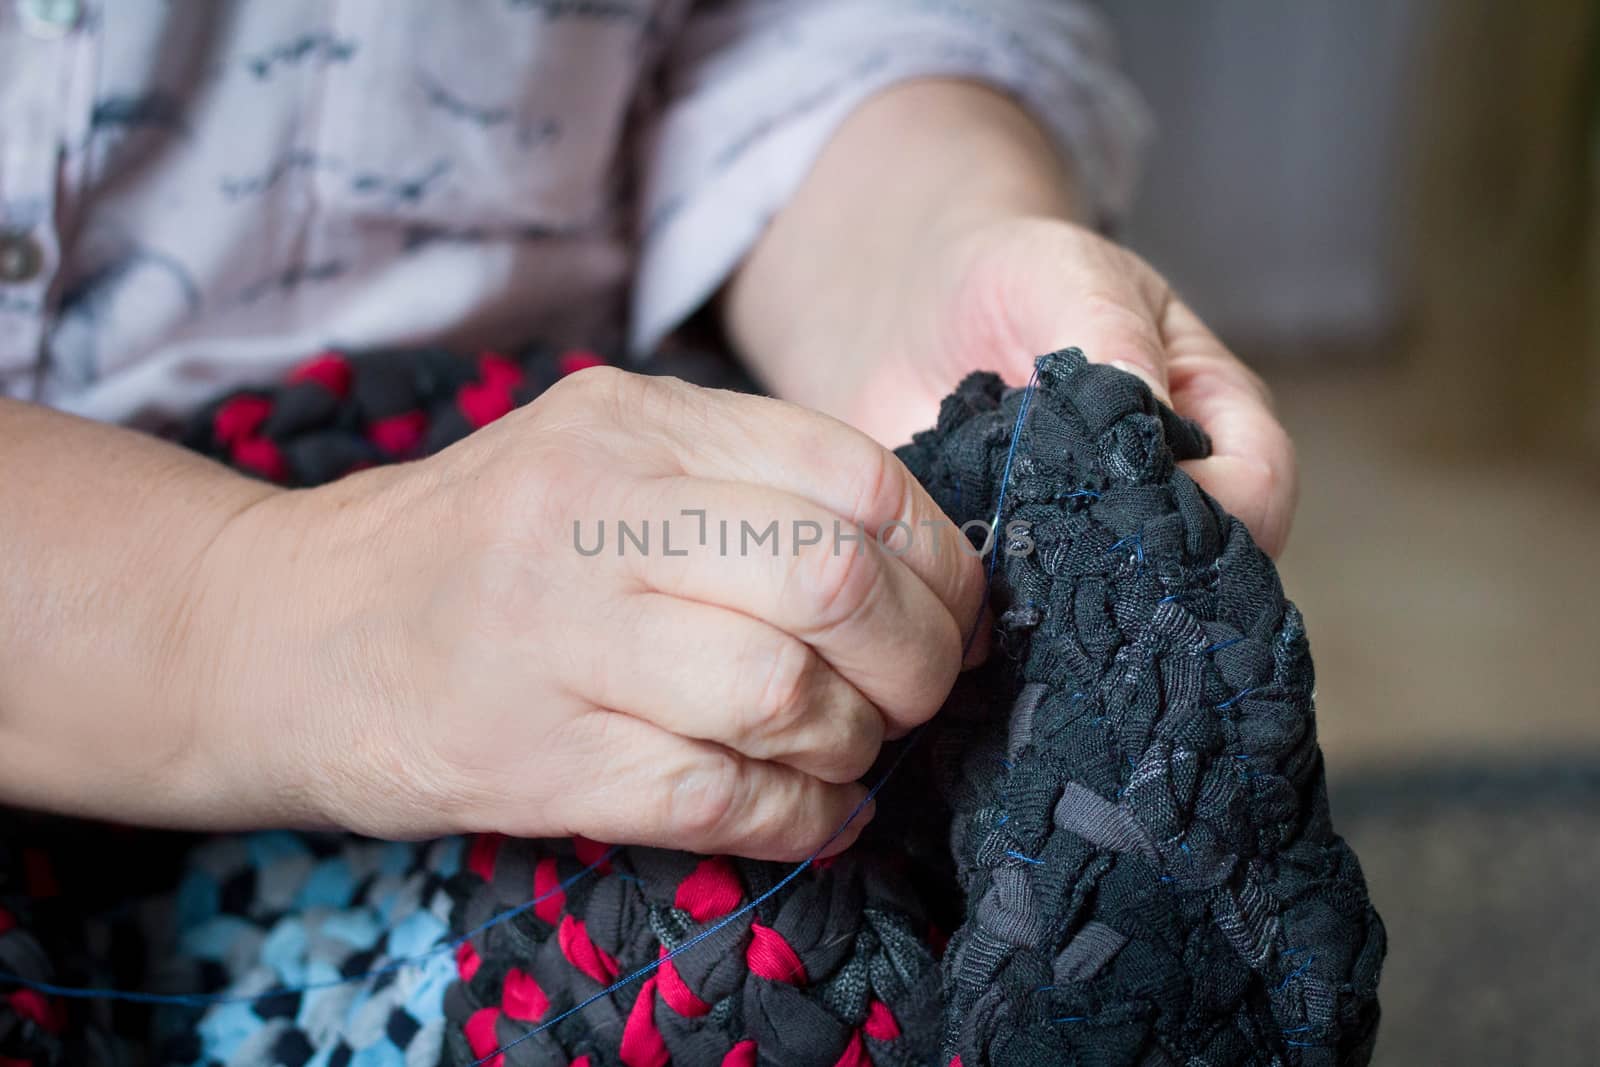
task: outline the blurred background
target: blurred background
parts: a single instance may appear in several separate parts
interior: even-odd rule
[[[1391,934],[1377,1064],[1600,1063],[1600,711],[1600,0],[1304,0],[1280,5],[1248,0],[1108,0],[1103,6],[1159,127],[1140,203],[1124,234],[1270,382],[1302,454],[1303,503],[1282,571],[1288,592],[1306,612],[1317,660],[1319,721],[1338,827],[1356,846]]]

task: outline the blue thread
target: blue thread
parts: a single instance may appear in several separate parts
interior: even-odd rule
[[[1257,692],[1261,687],[1251,687],[1237,693],[1232,697],[1220,704],[1216,705],[1216,710],[1228,710],[1235,706],[1238,702]]]
[[[1025,388],[1016,419],[1002,472],[994,517],[991,523],[989,541],[994,542],[1001,530],[1001,522],[1013,463],[1040,374],[1042,359],[1035,363],[1034,370]],[[992,587],[997,559],[1000,553],[997,545],[992,544],[986,569],[984,605],[987,605],[989,591]],[[982,624],[983,616],[980,610],[979,618],[975,622],[964,644],[963,655],[969,650]]]
[[[1309,1032],[1315,1028],[1309,1024],[1293,1028],[1279,1031],[1285,1035],[1298,1033]]]
[[[1088,1017],[1084,1016],[1065,1016],[1053,1019],[1052,1022],[1057,1024],[1083,1022],[1087,1021]]]
[[[995,824],[997,828],[1006,824],[1009,819],[1009,814],[1007,813],[1002,815]]]
[[[1207,654],[1211,654],[1238,644],[1246,639],[1242,636],[1223,641],[1213,645],[1203,650]]]
[[[1315,962],[1316,956],[1313,952],[1306,961],[1293,971],[1288,974],[1279,985],[1278,991],[1285,989],[1292,980],[1300,975]]]
[[[131,1003],[195,1007],[231,1004],[249,1004],[276,997],[290,996],[369,981],[453,950],[484,931],[518,917],[554,895],[561,893],[605,863],[618,851],[619,846],[613,846],[593,862],[545,893],[493,916],[472,930],[414,955],[398,957],[375,969],[351,976],[277,987],[252,994],[215,993],[211,994],[160,994],[104,988],[59,986],[0,971],[0,983],[10,983],[48,995],[81,1000],[107,1000]]]
[[[1031,865],[1042,865],[1046,862],[1042,859],[1027,856],[1015,850],[1006,850],[1005,855]]]
[[[1145,556],[1142,544],[1142,529],[1119,540],[1107,548],[1107,553],[1113,552],[1132,542],[1134,547],[1135,553],[1141,572],[1145,561]]]

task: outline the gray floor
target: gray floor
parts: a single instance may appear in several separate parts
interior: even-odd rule
[[[1306,613],[1318,669],[1318,712],[1337,824],[1357,848],[1391,939],[1378,1064],[1600,1064],[1600,712],[1600,482],[1592,471],[1506,456],[1487,427],[1480,455],[1439,455],[1417,431],[1416,404],[1391,373],[1370,373],[1273,376],[1284,419],[1299,443],[1305,487],[1295,533],[1282,565],[1286,589]]]

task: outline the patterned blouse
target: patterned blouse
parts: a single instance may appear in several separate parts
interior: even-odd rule
[[[1113,68],[1107,36],[1090,11],[1065,0],[0,0],[0,392],[103,419],[138,423],[178,415],[231,386],[277,378],[289,364],[325,346],[360,348],[439,343],[466,349],[540,339],[651,348],[715,293],[843,118],[873,92],[913,76],[972,77],[1015,95],[1059,141],[1092,208],[1103,217],[1125,206],[1145,121],[1137,99]]]

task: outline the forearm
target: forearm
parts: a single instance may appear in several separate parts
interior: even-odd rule
[[[153,438],[0,399],[0,802],[140,822],[192,825],[223,817],[217,805],[229,778],[246,769],[211,766],[200,720],[214,662],[192,608],[208,548],[233,517],[274,491]]]
[[[730,283],[722,306],[726,325],[737,347],[778,394],[801,403],[817,403],[831,368],[817,361],[850,360],[871,337],[891,334],[893,325],[879,320],[898,313],[895,285],[924,253],[960,230],[1009,217],[1070,217],[1074,205],[1067,170],[1039,126],[1012,100],[977,83],[932,79],[906,83],[869,100],[842,125],[795,196],[778,215]]]

